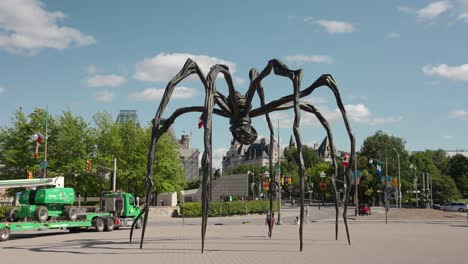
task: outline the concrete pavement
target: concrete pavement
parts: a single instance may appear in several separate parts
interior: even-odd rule
[[[143,249],[139,249],[138,240],[141,232],[137,230],[133,245],[128,242],[129,230],[121,230],[108,233],[83,232],[78,234],[71,234],[65,231],[43,231],[32,234],[24,233],[13,235],[12,240],[0,244],[1,263],[96,263],[191,263],[221,263],[225,264],[244,263],[318,263],[322,264],[335,263],[345,264],[362,263],[465,263],[468,258],[467,244],[468,240],[468,227],[467,223],[451,224],[390,223],[386,225],[382,222],[367,222],[350,223],[352,245],[348,245],[345,237],[344,226],[340,224],[339,241],[334,240],[334,225],[329,222],[313,222],[304,226],[304,251],[299,253],[298,226],[290,223],[275,227],[272,240],[266,238],[266,227],[255,219],[244,224],[230,223],[219,225],[211,218],[209,222],[205,246],[205,253],[201,255],[200,227],[195,218],[193,222],[183,225],[152,221],[148,228]],[[165,219],[169,221],[179,221],[179,219]]]

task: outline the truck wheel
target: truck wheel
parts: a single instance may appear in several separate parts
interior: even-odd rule
[[[73,221],[77,220],[78,216],[78,209],[74,207],[68,207],[67,209],[66,207],[64,214],[65,212],[65,216],[70,220]]]
[[[12,222],[18,221],[16,220],[18,219],[14,217],[14,213],[15,214],[19,212],[18,208],[11,208],[7,210],[5,214],[7,221]]]
[[[10,229],[7,227],[2,227],[4,228],[0,229],[0,241],[5,241],[9,239],[10,237]]]
[[[110,232],[114,230],[114,219],[111,217],[109,217],[105,219],[105,230],[106,232]]]
[[[43,206],[40,206],[36,208],[34,212],[34,216],[35,220],[40,221],[38,222],[43,222],[47,221],[48,217],[48,212],[47,208]]]
[[[142,226],[142,218],[139,218],[136,223],[135,225],[135,229],[140,229]]]
[[[103,232],[105,228],[105,224],[104,219],[100,218],[96,218],[93,225],[94,225],[96,233],[97,232]]]

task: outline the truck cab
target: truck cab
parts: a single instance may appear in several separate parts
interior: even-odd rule
[[[100,197],[100,211],[109,212],[116,220],[116,227],[121,226],[127,226],[132,224],[134,219],[139,215],[141,211],[139,207],[137,202],[138,198],[135,198],[133,194],[118,191],[116,192],[103,192]],[[141,228],[141,219],[137,219],[136,228]]]

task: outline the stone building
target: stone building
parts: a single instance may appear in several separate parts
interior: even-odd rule
[[[200,153],[198,149],[194,149],[190,148],[190,136],[184,133],[178,141],[179,145],[179,155],[184,167],[185,173],[185,178],[187,181],[194,180],[198,179],[198,162]]]
[[[266,141],[264,137],[256,140],[253,144],[249,145],[245,145],[240,143],[233,139],[230,147],[223,159],[222,163],[223,173],[227,173],[240,165],[257,165],[262,167],[269,165],[269,142]],[[275,165],[278,161],[278,158],[283,159],[283,153],[281,149],[280,149],[278,154],[278,146],[276,142],[274,142],[273,146],[273,162]]]

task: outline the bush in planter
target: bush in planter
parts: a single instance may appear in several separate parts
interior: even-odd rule
[[[214,202],[210,203],[210,208],[208,214],[209,217],[213,217],[233,215],[256,214],[261,214],[266,213],[269,209],[269,201],[258,200],[256,201],[245,201],[223,202]],[[183,215],[186,217],[197,217],[201,216],[201,202],[187,202],[189,203],[180,204],[181,215]],[[273,210],[277,211],[278,205],[276,200],[273,205]]]

